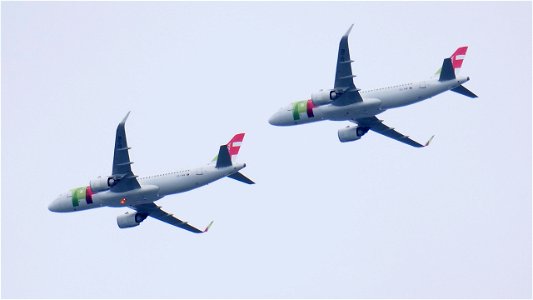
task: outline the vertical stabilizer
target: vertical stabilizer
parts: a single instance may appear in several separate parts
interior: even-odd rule
[[[244,138],[245,134],[246,133],[237,133],[226,145],[222,145],[219,150],[219,154],[213,158],[212,162],[216,161],[217,163],[217,169],[219,166],[219,162],[221,158],[220,155],[226,155],[226,152],[229,158],[229,162],[228,166],[232,165],[232,162],[234,159],[238,154]],[[226,157],[223,157],[223,162],[220,163],[224,165],[226,167],[225,163]],[[222,149],[224,146],[225,150]]]
[[[452,54],[451,59],[454,70],[460,69],[462,65],[464,58],[465,58],[468,47],[469,46],[462,46],[464,47],[460,47]]]
[[[451,80],[456,78],[455,73],[452,62],[452,60],[451,58],[447,58],[445,59],[444,59],[440,74],[439,81],[444,81]]]
[[[450,56],[451,62],[452,67],[456,75],[460,69],[465,58],[468,47],[469,46],[463,46],[458,48],[457,48],[454,53]],[[439,68],[435,73],[433,78],[441,75],[442,73],[442,68]]]
[[[226,144],[228,148],[230,156],[232,157],[238,154],[244,138],[245,134],[246,133],[241,133],[237,134]]]
[[[221,168],[231,166],[232,164],[231,158],[229,153],[228,148],[226,145],[221,145],[219,149],[219,155],[218,153],[216,164],[216,168]]]

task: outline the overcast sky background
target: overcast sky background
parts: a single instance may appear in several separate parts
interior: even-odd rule
[[[49,297],[54,298],[302,298],[531,298],[532,189],[531,104],[531,2],[454,2],[432,3],[417,2],[209,3],[2,2],[2,88],[1,92],[2,176],[2,297],[17,298]],[[386,124],[422,142],[435,133],[432,146],[418,150],[371,132],[357,142],[340,144],[336,132],[348,123],[325,122],[286,128],[273,127],[266,121],[278,108],[293,101],[307,99],[314,90],[332,87],[339,40],[353,22],[355,26],[349,40],[356,86],[365,89],[427,79],[458,46],[470,46],[461,72],[472,79],[465,85],[480,97],[474,100],[449,92],[415,105],[382,113]],[[208,234],[195,235],[150,218],[134,229],[120,230],[115,218],[128,210],[105,208],[69,214],[50,213],[46,206],[60,193],[89,183],[90,178],[110,174],[116,126],[131,109],[126,128],[134,172],[141,176],[206,165],[236,132],[247,132],[238,160],[248,164],[242,172],[258,183],[252,187],[227,178],[197,190],[164,198],[157,203],[178,217],[200,227],[216,221]]]

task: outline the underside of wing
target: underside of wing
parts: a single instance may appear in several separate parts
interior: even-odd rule
[[[355,120],[358,125],[363,128],[367,128],[375,132],[398,141],[414,147],[427,147],[433,138],[433,136],[423,145],[398,132],[382,123],[383,122],[375,117],[370,117],[368,118],[363,118]]]
[[[348,41],[348,37],[353,25],[349,29],[341,39],[339,46],[338,56],[336,68],[335,81],[334,88],[337,93],[341,95],[335,102],[336,105],[345,105],[357,102],[362,101],[361,95],[359,93],[359,89],[356,88],[353,82],[353,77],[355,77],[352,72],[351,63],[353,62],[350,57]]]
[[[208,231],[213,222],[211,222],[203,231],[197,228],[192,226],[187,223],[160,209],[161,208],[153,203],[146,203],[148,204],[143,204],[132,207],[138,212],[141,213],[148,215],[148,216],[169,224],[183,229],[195,233],[203,233]]]
[[[134,163],[130,161],[129,154],[129,149],[127,142],[125,130],[125,123],[129,115],[129,111],[125,117],[119,124],[116,131],[116,135],[112,173],[113,182],[110,189],[115,192],[121,192],[140,188],[140,185],[137,180],[131,169],[131,164]]]

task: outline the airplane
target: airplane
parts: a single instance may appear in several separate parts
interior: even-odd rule
[[[130,112],[124,117],[117,127],[112,168],[112,175],[105,177],[99,177],[90,181],[89,185],[72,189],[60,195],[49,204],[49,210],[53,212],[73,212],[102,207],[128,207],[134,210],[117,217],[117,224],[119,228],[129,228],[137,226],[148,217],[159,220],[194,233],[206,233],[214,222],[212,222],[203,230],[196,228],[164,211],[158,206],[154,202],[166,196],[184,192],[206,185],[222,178],[228,177],[247,184],[255,183],[238,171],[246,167],[246,163],[236,163],[235,159],[240,149],[245,133],[236,134],[227,144],[220,146],[218,154],[207,166],[140,178],[133,173],[131,167],[133,163],[129,157],[129,148],[127,142],[125,130],[125,124]]]
[[[276,126],[292,126],[326,120],[337,121],[349,121],[357,124],[337,130],[340,142],[349,142],[358,140],[370,130],[414,147],[423,147],[428,146],[434,136],[429,139],[425,144],[421,144],[385,125],[376,115],[380,114],[389,109],[410,105],[427,99],[449,90],[471,98],[477,98],[477,96],[462,85],[471,78],[463,76],[456,76],[456,72],[462,65],[468,46],[459,47],[450,58],[444,59],[442,66],[436,73],[439,77],[434,79],[363,91],[354,85],[351,64],[348,42],[348,37],[353,27],[353,23],[341,39],[339,47],[336,69],[334,88],[312,93],[311,99],[295,102],[279,110],[269,119],[269,123]]]

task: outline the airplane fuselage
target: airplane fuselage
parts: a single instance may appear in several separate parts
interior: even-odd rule
[[[102,191],[94,193],[89,186],[79,187],[62,194],[53,201],[49,208],[55,212],[71,212],[103,207],[120,207],[133,206],[145,203],[155,202],[166,196],[184,192],[203,186],[237,172],[247,165],[238,163],[231,166],[221,168],[217,168],[213,165],[208,165],[200,168],[190,169],[163,174],[139,178],[140,188],[123,192],[116,192],[109,190]]]
[[[129,211],[117,217],[117,226],[122,229],[135,227],[149,217],[193,233],[206,233],[214,222],[212,222],[202,230],[195,227],[163,210],[154,202],[168,195],[185,192],[208,184],[224,177],[228,177],[246,184],[253,184],[255,183],[240,172],[246,165],[235,160],[244,139],[245,133],[236,133],[227,144],[220,145],[218,153],[210,163],[202,167],[140,178],[134,174],[131,168],[132,162],[129,156],[129,148],[126,136],[125,123],[130,113],[129,111],[121,122],[117,125],[111,175],[90,180],[89,185],[73,189],[60,195],[51,202],[48,207],[49,211],[62,213],[79,211],[102,207],[130,207],[134,212]]]
[[[269,121],[271,125],[282,126],[287,126],[305,124],[324,120],[339,121],[353,120],[375,116],[389,109],[401,107],[413,104],[430,98],[444,92],[457,87],[463,83],[468,81],[469,77],[459,77],[452,80],[445,81],[433,80],[429,80],[412,83],[404,84],[364,91],[359,92],[364,101],[345,105],[335,105],[335,101],[329,104],[314,106],[311,100],[306,100],[295,102],[288,106],[282,108],[271,117]]]

